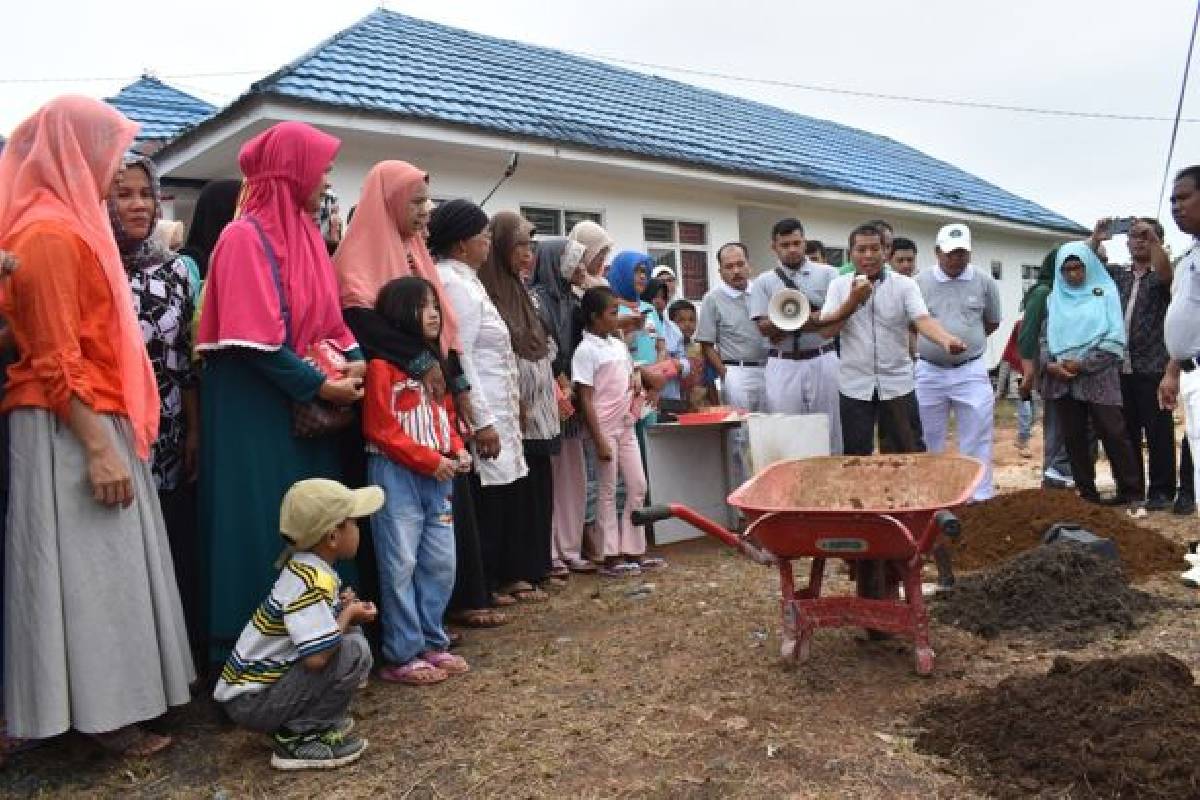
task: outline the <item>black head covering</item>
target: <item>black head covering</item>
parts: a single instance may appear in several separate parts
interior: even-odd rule
[[[436,257],[446,257],[454,244],[470,239],[480,233],[487,227],[489,220],[488,216],[479,206],[468,200],[462,199],[454,199],[441,204],[431,215],[429,226],[428,248]]]
[[[201,277],[206,277],[209,257],[222,231],[233,218],[241,185],[240,180],[215,180],[205,185],[199,195],[184,247],[180,250],[180,254],[189,256],[197,263]]]

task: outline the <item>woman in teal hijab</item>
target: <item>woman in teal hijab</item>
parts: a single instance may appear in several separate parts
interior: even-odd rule
[[[1075,483],[1081,497],[1092,502],[1128,506],[1131,516],[1144,516],[1144,481],[1124,425],[1119,368],[1125,354],[1125,329],[1116,285],[1093,251],[1082,241],[1060,246],[1055,259],[1057,275],[1047,301],[1047,345],[1045,398],[1053,402],[1062,425]],[[1095,485],[1095,469],[1088,437],[1088,420],[1105,446],[1117,487],[1116,497],[1102,502]]]
[[[1056,269],[1065,279],[1069,273],[1063,268],[1070,262],[1073,276],[1083,271],[1081,283],[1073,283],[1071,279],[1055,281],[1049,293],[1047,337],[1051,356],[1058,360],[1077,359],[1091,350],[1098,350],[1123,357],[1126,349],[1126,334],[1118,290],[1113,280],[1090,247],[1081,241],[1060,246],[1056,256]]]

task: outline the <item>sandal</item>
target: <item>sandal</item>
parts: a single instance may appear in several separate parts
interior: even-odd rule
[[[397,683],[412,686],[426,686],[441,683],[449,677],[447,672],[431,664],[422,658],[418,657],[402,665],[393,665],[381,668],[378,674],[381,680],[391,683]]]
[[[518,593],[530,591],[534,590],[534,586],[528,582],[524,581],[515,581],[504,586],[499,590],[501,594],[507,594],[515,597]]]
[[[659,571],[667,568],[668,564],[664,559],[656,557],[637,558],[636,563],[642,572],[646,572]]]
[[[125,757],[144,758],[158,754],[168,748],[173,742],[171,737],[158,735],[144,730],[135,723],[113,731],[89,734],[89,737],[107,752]]]
[[[470,609],[455,613],[450,619],[457,624],[469,628],[491,628],[503,626],[509,622],[507,615],[500,611],[493,609]]]
[[[615,564],[601,566],[596,573],[601,577],[608,578],[620,578],[641,576],[641,568],[636,563],[624,562],[620,562]]]
[[[597,565],[590,561],[585,559],[580,558],[578,559],[572,559],[567,562],[567,566],[570,572],[588,574],[597,572]]]
[[[421,655],[421,659],[447,674],[452,676],[465,674],[469,672],[470,668],[466,660],[461,657],[445,651],[427,651]]]
[[[545,591],[535,588],[531,588],[528,590],[521,590],[513,592],[513,596],[520,602],[525,603],[542,603],[549,600],[549,596]]]
[[[572,570],[563,562],[557,560],[552,563],[549,573],[549,577],[554,578],[568,578]]]
[[[491,595],[492,604],[498,607],[506,607],[515,605],[517,601],[513,594],[497,592]]]

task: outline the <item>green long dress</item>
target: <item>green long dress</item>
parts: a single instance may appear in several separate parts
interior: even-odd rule
[[[279,509],[285,491],[297,480],[315,477],[341,479],[341,458],[337,438],[300,439],[291,435],[291,401],[313,400],[324,381],[323,375],[286,347],[271,353],[238,347],[206,353],[202,374],[201,423],[200,525],[204,541],[208,543],[210,662],[216,664],[223,662],[255,608],[264,600],[278,574],[274,564],[285,544],[279,533]],[[352,361],[362,358],[356,349],[347,354]]]

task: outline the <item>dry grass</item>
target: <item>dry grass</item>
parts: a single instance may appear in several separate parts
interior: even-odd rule
[[[705,540],[666,549],[672,568],[651,578],[625,583],[578,577],[546,606],[522,606],[511,626],[472,633],[460,652],[473,664],[473,673],[432,688],[410,689],[373,682],[354,705],[360,731],[372,744],[359,764],[337,772],[296,777],[271,771],[265,738],[221,726],[213,707],[200,702],[166,722],[180,740],[167,756],[141,764],[107,759],[81,738],[67,737],[15,759],[0,775],[0,792],[7,796],[169,798],[546,798],[968,798],[977,796],[953,765],[915,754],[908,717],[931,694],[993,682],[1006,675],[1043,669],[1053,656],[1016,637],[986,642],[951,628],[934,626],[939,663],[933,678],[916,677],[908,647],[899,642],[868,642],[858,631],[819,631],[808,664],[786,671],[778,659],[777,575]],[[1130,639],[1096,642],[1084,654],[1163,649],[1195,666],[1200,658],[1192,620],[1166,612]],[[1029,485],[1029,469],[1004,441],[998,451],[1002,485]],[[1190,522],[1156,514],[1150,522],[1181,538]],[[1167,579],[1150,587],[1167,595],[1183,592]],[[850,585],[838,575],[829,589],[846,592]],[[630,590],[652,583],[651,593],[634,598]]]

